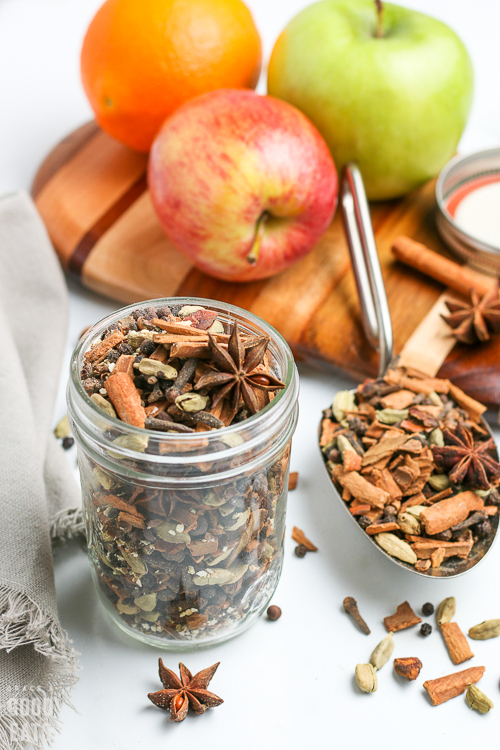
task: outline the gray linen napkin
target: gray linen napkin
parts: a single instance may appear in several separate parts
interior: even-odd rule
[[[76,680],[77,656],[58,621],[50,537],[71,536],[82,530],[79,492],[67,460],[52,433],[51,426],[66,334],[67,314],[67,293],[64,278],[42,222],[29,196],[22,192],[0,198],[0,553],[0,749],[18,750],[30,743],[38,748],[49,741],[58,722],[57,715]]]

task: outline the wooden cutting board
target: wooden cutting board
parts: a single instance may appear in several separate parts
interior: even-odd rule
[[[64,268],[79,277],[85,286],[125,303],[163,296],[198,296],[226,301],[249,310],[267,320],[283,334],[300,360],[346,371],[360,380],[377,372],[377,356],[368,345],[361,327],[358,301],[340,215],[336,214],[332,225],[311,253],[286,271],[271,279],[243,284],[225,282],[203,275],[167,241],[154,212],[146,184],[147,156],[133,152],[104,133],[93,121],[79,128],[56,147],[41,165],[33,184],[33,195]],[[393,322],[396,353],[400,351],[414,331],[426,318],[431,335],[437,316],[433,308],[445,288],[393,260],[390,248],[394,239],[403,233],[442,253],[448,254],[437,234],[434,219],[434,182],[402,200],[372,205],[372,219]],[[447,377],[477,399],[491,406],[500,404],[500,336],[478,348],[455,346],[438,372],[440,377]]]

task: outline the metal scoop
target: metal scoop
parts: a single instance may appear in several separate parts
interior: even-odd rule
[[[379,353],[379,366],[378,377],[382,378],[387,371],[393,357],[393,343],[392,324],[365,192],[361,175],[354,163],[345,167],[341,181],[341,209],[360,303],[362,323],[368,341]],[[375,547],[378,551],[400,567],[405,568],[418,575],[435,578],[449,578],[464,574],[482,560],[491,547],[497,532],[499,520],[498,514],[489,518],[491,525],[491,533],[484,539],[479,540],[474,544],[468,559],[453,557],[445,559],[439,568],[430,568],[426,571],[417,571],[414,566],[390,555],[375,542],[359,525],[332,480],[335,496],[344,508],[347,515],[360,531]],[[482,417],[479,424],[493,437],[490,428]],[[325,463],[328,476],[332,478]]]

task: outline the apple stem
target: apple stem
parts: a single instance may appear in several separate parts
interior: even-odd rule
[[[376,7],[377,11],[377,19],[376,38],[383,38],[383,5],[381,0],[375,0]]]
[[[259,218],[256,224],[254,237],[251,249],[246,258],[251,265],[255,265],[258,261],[263,238],[265,225],[269,216],[269,212],[264,211]]]

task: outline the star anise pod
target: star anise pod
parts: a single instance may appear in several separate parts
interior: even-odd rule
[[[475,289],[471,289],[471,304],[457,302],[445,301],[451,315],[441,316],[453,330],[453,336],[461,343],[472,344],[478,341],[483,342],[489,339],[491,333],[500,333],[500,309],[499,284],[498,279],[491,291],[481,298]]]
[[[171,721],[179,722],[184,720],[187,714],[189,706],[198,714],[204,713],[208,708],[217,706],[225,702],[219,697],[206,689],[218,667],[219,663],[197,673],[194,677],[184,664],[180,663],[179,668],[181,679],[172,671],[164,666],[162,659],[159,658],[159,676],[164,688],[157,692],[148,694],[148,698],[158,707],[166,710],[170,709]]]
[[[245,347],[236,321],[233,327],[229,341],[227,351],[209,334],[209,345],[212,369],[205,372],[197,382],[195,389],[199,390],[203,388],[218,389],[212,400],[213,408],[223,399],[231,395],[231,419],[235,416],[241,397],[250,413],[254,414],[260,409],[255,392],[257,390],[270,392],[285,388],[285,384],[275,378],[271,374],[254,370],[263,361],[269,342],[269,338],[261,336],[249,349]]]
[[[443,429],[443,436],[446,444],[444,447],[432,446],[433,455],[438,468],[446,471],[451,482],[455,484],[466,483],[477,489],[489,489],[489,480],[494,480],[500,478],[500,464],[489,454],[495,450],[495,444],[492,438],[482,442],[474,443],[473,433],[460,422],[453,432],[449,429]]]

